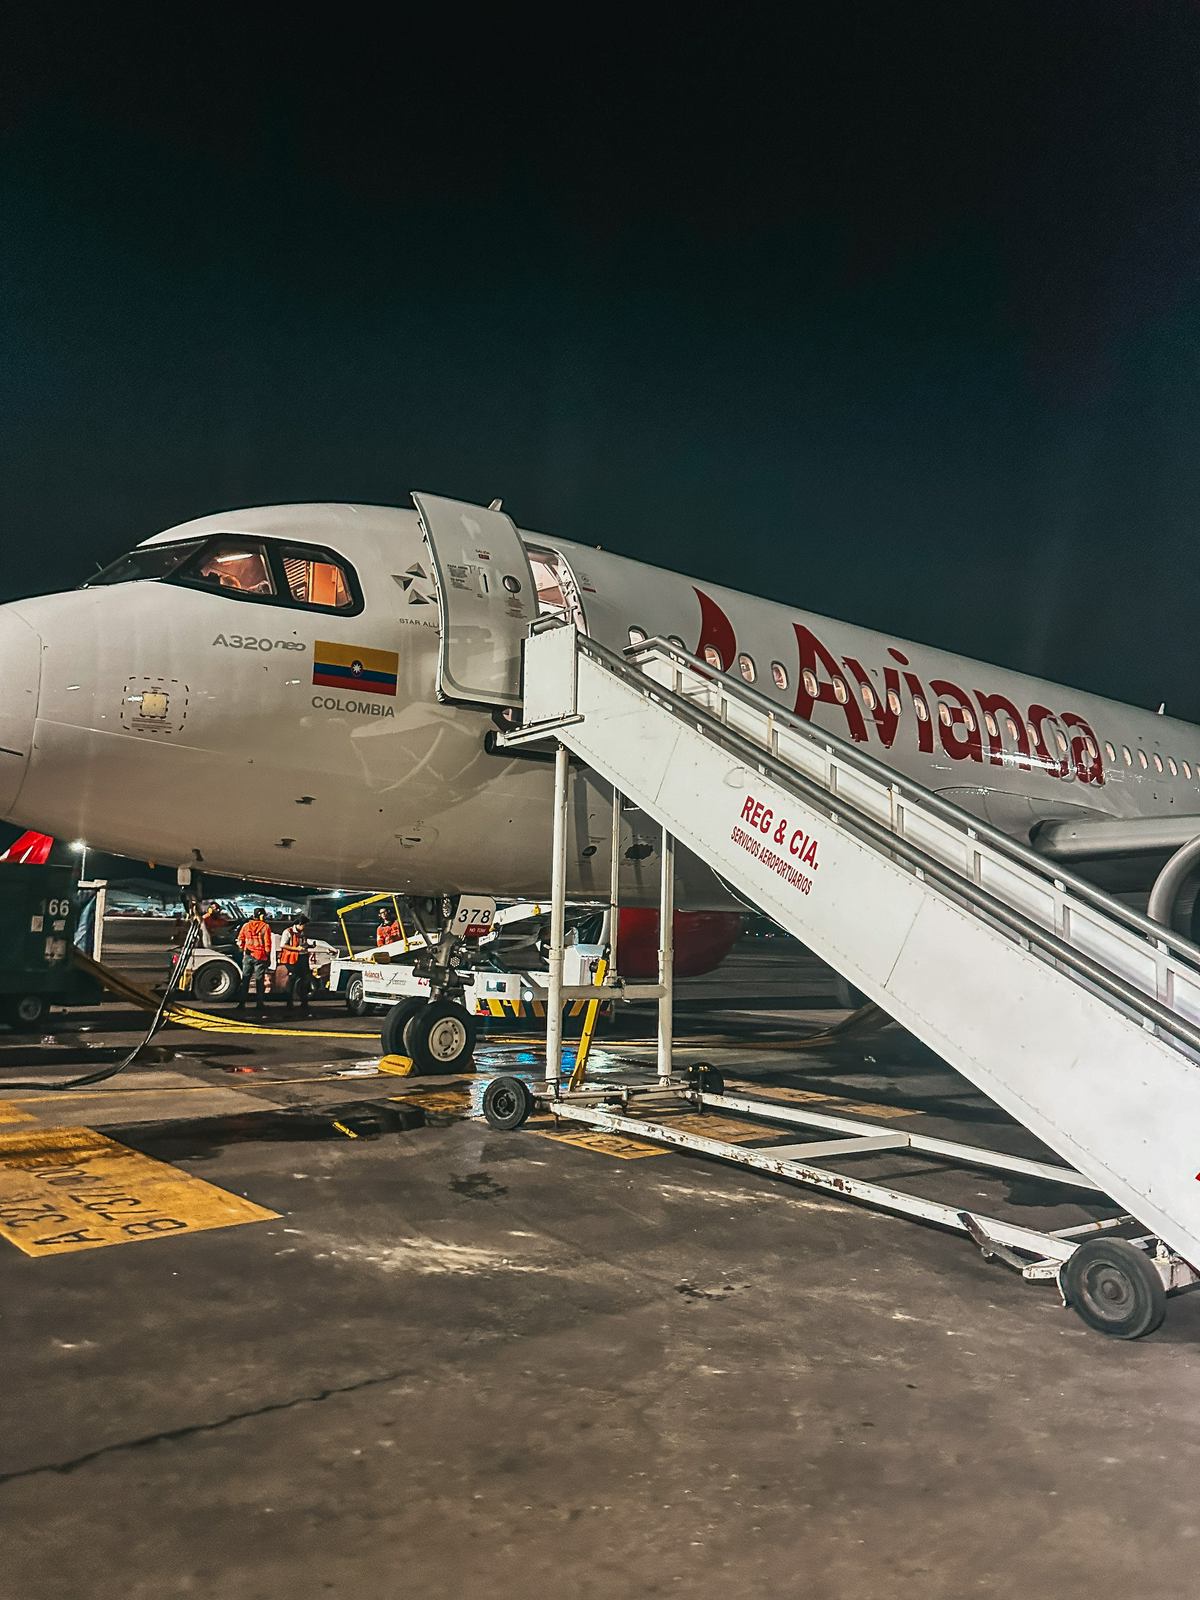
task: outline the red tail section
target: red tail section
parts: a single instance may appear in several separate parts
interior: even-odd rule
[[[0,861],[20,864],[41,865],[48,861],[54,842],[53,837],[37,831],[26,831],[6,850],[0,854]]]
[[[676,912],[674,922],[675,959],[673,972],[680,978],[696,976],[713,971],[729,953],[741,930],[742,918],[738,913],[716,912]],[[658,913],[652,909],[627,908],[621,910],[618,940],[618,965],[622,976],[633,981],[657,977]]]

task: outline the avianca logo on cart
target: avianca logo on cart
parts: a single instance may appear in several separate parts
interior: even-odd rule
[[[798,655],[795,713],[808,720],[819,703],[838,708],[845,717],[848,736],[856,743],[876,739],[885,750],[894,748],[902,726],[910,738],[915,725],[918,751],[931,755],[934,749],[935,728],[942,751],[952,760],[1003,765],[1006,759],[1024,769],[1040,768],[1064,778],[1072,774],[1079,782],[1102,785],[1105,781],[1098,741],[1086,719],[1072,711],[1057,712],[1036,702],[1023,711],[1005,695],[974,688],[970,693],[948,679],[933,678],[926,689],[901,651],[889,646],[880,687],[860,660],[849,655],[838,658],[806,624],[793,623]],[[695,654],[713,653],[725,671],[731,670],[738,652],[733,626],[715,600],[695,588],[701,610],[701,631]]]

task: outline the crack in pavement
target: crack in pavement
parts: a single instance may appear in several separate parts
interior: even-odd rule
[[[0,1487],[42,1473],[67,1474],[114,1453],[137,1450],[160,1443],[178,1441],[202,1434],[215,1432],[240,1421],[255,1419],[310,1404],[318,1404],[330,1398],[351,1394],[410,1378],[414,1374],[406,1369],[300,1395],[231,1414],[217,1419],[185,1425],[102,1446],[65,1461],[45,1463],[0,1474]]]

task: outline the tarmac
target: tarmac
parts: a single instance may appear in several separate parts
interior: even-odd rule
[[[292,1038],[164,1032],[125,1076],[78,1092],[2,1090],[18,1076],[58,1080],[117,1057],[141,1021],[115,1007],[56,1021],[54,1040],[0,1042],[0,1303],[8,1379],[0,1448],[1,1595],[17,1600],[144,1600],[201,1595],[233,1600],[543,1595],[920,1597],[1185,1595],[1199,1515],[1200,1296],[1174,1297],[1160,1332],[1132,1345],[1090,1332],[1047,1285],[1031,1285],[964,1239],[695,1157],[540,1122],[504,1135],[478,1118],[481,1085],[498,1072],[537,1070],[537,1037],[491,1036],[470,1079],[426,1080],[379,1075],[374,1025],[325,1007]],[[807,1056],[794,1043],[837,1016],[805,976],[743,949],[722,994],[708,979],[680,997],[678,1059],[710,1061],[757,1092],[1045,1158],[1048,1153],[942,1064],[896,1030]],[[1108,1213],[1037,1185],[875,1151],[853,1171],[1046,1227]],[[643,1018],[633,1017],[597,1045],[597,1074],[638,1077],[653,1059]]]

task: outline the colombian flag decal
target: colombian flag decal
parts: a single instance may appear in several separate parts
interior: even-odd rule
[[[326,687],[352,689],[361,693],[373,693],[394,696],[396,692],[398,664],[398,654],[393,652],[319,640],[314,645],[312,684]]]

